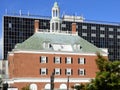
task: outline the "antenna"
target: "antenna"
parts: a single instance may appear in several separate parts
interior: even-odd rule
[[[28,16],[30,16],[29,10],[28,12]]]
[[[62,19],[64,17],[65,13],[65,11],[63,11],[62,15]]]
[[[19,11],[20,17],[22,15],[22,11],[20,9]]]
[[[5,13],[7,16],[7,9],[5,9]]]

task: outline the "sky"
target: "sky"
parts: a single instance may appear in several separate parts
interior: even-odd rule
[[[27,14],[28,12],[33,15],[50,16],[51,16],[51,9],[54,3],[54,2],[58,2],[58,4],[60,8],[61,16],[64,14],[71,15],[82,15],[85,19],[90,20],[102,21],[115,22],[119,23],[120,21],[120,0],[0,0],[0,58],[1,60],[2,52],[2,43],[3,39],[2,30],[2,18],[6,11],[7,11],[8,15],[10,14],[8,13],[17,13],[19,14],[20,9],[23,14]]]

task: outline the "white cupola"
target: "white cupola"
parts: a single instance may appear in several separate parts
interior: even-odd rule
[[[51,14],[52,12],[52,17],[50,21],[50,32],[60,32],[61,26],[60,14],[60,10],[57,2],[55,2],[53,8],[52,6],[52,10]]]

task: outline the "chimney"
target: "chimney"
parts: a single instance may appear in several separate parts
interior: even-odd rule
[[[34,23],[34,32],[38,32],[39,26],[39,20],[35,20]]]
[[[72,34],[76,34],[76,23],[72,23]]]

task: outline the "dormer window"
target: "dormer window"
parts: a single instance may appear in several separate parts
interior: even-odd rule
[[[44,42],[43,44],[43,48],[51,48],[53,46],[48,42]]]
[[[74,44],[73,46],[74,50],[81,50],[82,48],[80,44]]]

